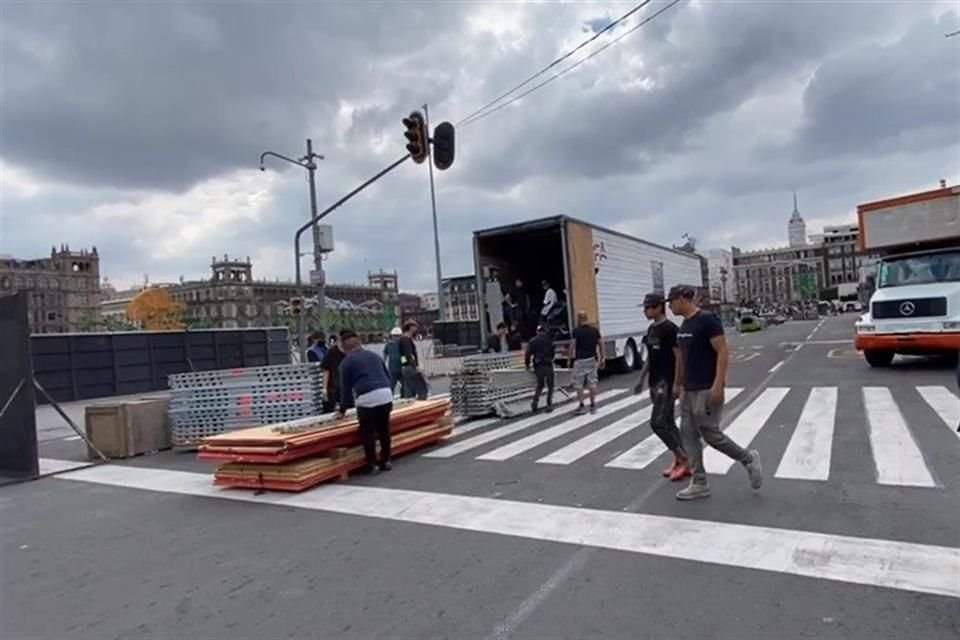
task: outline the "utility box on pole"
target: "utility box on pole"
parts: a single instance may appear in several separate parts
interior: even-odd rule
[[[334,242],[333,229],[332,225],[323,224],[315,225],[317,230],[315,251],[319,254],[326,253],[334,251]]]

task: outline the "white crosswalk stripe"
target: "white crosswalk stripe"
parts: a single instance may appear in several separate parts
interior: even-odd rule
[[[536,461],[539,463],[566,465],[576,461],[621,436],[645,423],[650,419],[652,411],[652,404],[640,409],[637,413],[628,415],[601,429],[591,433],[548,455]]]
[[[607,463],[605,467],[625,469],[641,469],[645,468],[666,452],[663,444],[658,435],[654,434],[649,436],[632,448]],[[725,392],[725,401],[727,405],[742,393],[743,388],[727,388]]]
[[[910,390],[881,387],[767,387],[731,419],[724,433],[741,446],[758,449],[779,480],[830,481],[832,460],[838,456],[837,447],[849,446],[859,438],[856,455],[863,456],[866,446],[877,471],[863,480],[884,485],[939,488],[933,468],[927,461],[916,437],[942,433],[939,426],[932,430],[925,403],[953,433],[960,418],[960,400],[948,387],[927,385]],[[494,449],[475,456],[479,461],[508,462],[529,451],[543,447],[534,462],[558,466],[572,465],[595,453],[593,464],[615,469],[643,471],[667,453],[658,436],[649,432],[652,407],[648,397],[631,394],[624,388],[600,393],[598,413],[572,417],[573,404],[550,414],[540,414],[510,421],[493,418],[463,423],[455,429],[451,441],[423,455],[429,458],[452,458],[461,454],[469,456],[484,445],[495,443]],[[704,464],[708,474],[728,474],[737,462],[705,445]],[[726,390],[727,408],[744,392],[743,388],[731,387]],[[618,439],[640,432],[626,450],[614,450]],[[581,430],[575,439],[551,450],[550,443]],[[847,398],[843,421],[839,419],[838,408],[841,398]],[[852,409],[861,413],[850,423]],[[783,434],[783,438],[771,438],[771,434]],[[856,410],[850,406],[856,397]]]
[[[571,406],[551,414],[545,413],[536,415],[516,421],[510,422],[502,426],[426,453],[423,457],[438,458],[448,458],[476,448],[539,424],[554,419],[558,416],[564,416],[573,412],[576,408]],[[617,389],[598,394],[597,399],[599,401],[624,393],[625,389]]]
[[[836,387],[815,387],[810,392],[799,421],[775,475],[782,478],[814,480],[825,480],[829,478],[838,391]]]
[[[780,387],[771,387],[766,389],[745,409],[734,420],[724,432],[729,438],[746,449],[761,430],[788,392],[790,388]],[[703,455],[704,467],[708,474],[725,474],[733,467],[735,461],[724,454],[712,448],[706,448]]]
[[[951,432],[960,437],[958,429],[960,425],[960,399],[943,386],[921,386],[916,388],[926,402],[938,415]]]
[[[878,484],[908,486],[931,487],[936,486],[917,444],[889,390],[884,387],[864,387],[863,395],[868,421],[869,438],[877,471]]]
[[[549,428],[530,435],[511,443],[502,446],[478,457],[478,459],[503,461],[592,423],[605,416],[609,415],[633,405],[639,405],[641,400],[633,395],[608,405],[604,405],[597,408],[596,414],[585,414],[560,423]]]

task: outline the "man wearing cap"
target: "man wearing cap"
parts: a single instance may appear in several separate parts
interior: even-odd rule
[[[674,456],[672,464],[661,473],[674,482],[691,475],[688,459],[682,446],[681,436],[675,422],[674,405],[675,401],[673,388],[676,369],[677,326],[665,316],[665,299],[661,294],[653,293],[646,295],[643,302],[645,316],[652,321],[643,340],[648,356],[641,372],[635,392],[640,393],[643,389],[644,384],[648,379],[652,404],[650,427]]]
[[[681,403],[681,435],[692,471],[692,477],[689,485],[676,494],[678,500],[691,500],[708,497],[710,491],[704,466],[701,438],[709,445],[743,464],[747,471],[751,487],[758,490],[762,483],[762,471],[759,453],[755,450],[746,450],[733,441],[720,428],[724,399],[724,392],[728,362],[727,346],[722,323],[716,315],[699,309],[695,288],[678,284],[669,291],[668,298],[672,312],[684,318],[678,333],[677,368],[675,379],[675,392]]]
[[[532,403],[532,413],[538,413],[539,398],[545,386],[547,390],[546,409],[548,413],[552,411],[552,404],[555,380],[554,370],[555,348],[551,337],[544,325],[539,325],[535,337],[531,339],[527,346],[525,354],[525,366],[529,371],[531,360],[533,361],[536,380],[536,387]]]

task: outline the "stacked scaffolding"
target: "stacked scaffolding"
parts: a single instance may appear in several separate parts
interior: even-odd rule
[[[322,413],[323,387],[319,363],[288,365],[183,373],[169,376],[168,382],[171,392],[169,415],[172,441],[175,446],[194,446],[204,438],[229,431],[294,420]]]
[[[479,354],[464,357],[461,370],[451,377],[450,394],[454,414],[464,416],[481,416],[497,413],[504,416],[513,415],[519,406],[529,406],[535,387],[534,373],[525,369],[523,352]],[[561,388],[571,385],[571,373],[570,369],[555,369],[555,388],[562,394]]]

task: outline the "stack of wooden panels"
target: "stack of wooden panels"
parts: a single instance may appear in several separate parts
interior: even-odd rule
[[[331,423],[328,417],[318,417],[314,429],[305,424],[309,419],[248,429],[205,438],[198,453],[200,459],[217,461],[222,463],[215,473],[214,482],[218,485],[249,488],[300,491],[331,479],[345,477],[349,472],[365,466],[356,417],[349,416]],[[449,416],[449,400],[412,401],[395,409],[391,415],[392,450],[395,455],[433,444],[450,433],[452,422]]]

